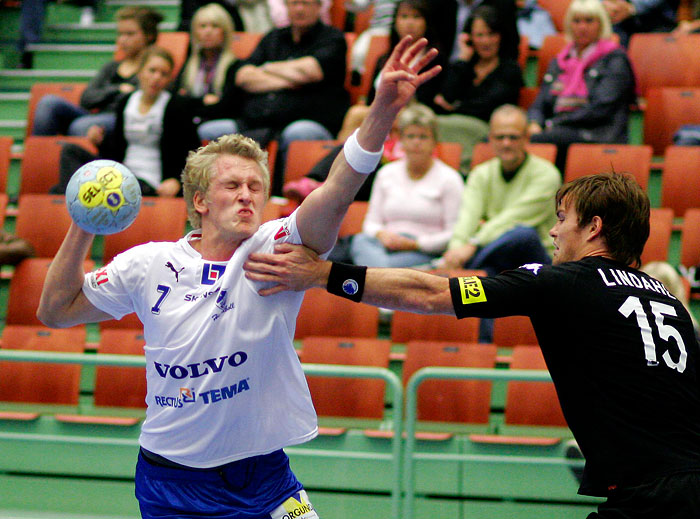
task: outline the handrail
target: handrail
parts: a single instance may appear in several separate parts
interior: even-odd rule
[[[415,483],[413,458],[415,446],[415,434],[417,410],[417,389],[420,384],[427,379],[460,379],[502,381],[518,380],[523,381],[540,381],[551,382],[550,372],[543,370],[493,369],[477,368],[427,367],[417,370],[409,380],[406,389],[406,415],[405,420],[406,438],[403,469],[405,497],[402,518],[407,519],[412,519],[415,488]],[[479,456],[467,454],[435,454],[432,458],[449,459],[455,461],[470,459],[487,458],[486,456]],[[533,458],[508,456],[508,460],[524,464]],[[557,459],[556,464],[563,463]]]
[[[385,380],[391,388],[394,408],[392,415],[392,428],[393,432],[392,445],[392,479],[391,502],[392,518],[400,519],[401,497],[401,451],[403,394],[401,382],[397,376],[388,369],[375,367],[338,365],[302,364],[302,368],[307,375],[316,376],[331,376],[351,378],[373,378]],[[146,364],[145,357],[137,355],[93,354],[0,349],[0,361],[22,361],[67,364],[142,367]],[[323,455],[319,450],[312,450],[311,455]]]

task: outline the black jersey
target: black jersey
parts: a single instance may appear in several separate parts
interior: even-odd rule
[[[700,470],[700,417],[699,348],[690,318],[685,308],[660,282],[637,270],[604,258],[591,257],[555,266],[532,264],[489,278],[451,278],[450,288],[457,317],[497,317],[509,315],[526,315],[530,317],[568,423],[586,459],[584,478],[578,493],[605,497],[613,488],[629,486],[661,476],[683,471]]]

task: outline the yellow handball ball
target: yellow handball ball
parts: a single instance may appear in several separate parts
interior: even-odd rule
[[[108,160],[97,160],[85,164],[74,173],[66,187],[66,203],[71,216],[78,226],[91,233],[105,235],[119,232],[127,228],[137,216],[141,202],[141,190],[137,179],[129,169],[119,162]]]

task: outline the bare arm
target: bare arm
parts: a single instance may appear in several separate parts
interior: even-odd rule
[[[422,39],[412,44],[410,37],[405,37],[394,49],[382,72],[382,79],[368,114],[358,130],[357,141],[363,149],[370,152],[379,151],[392,127],[396,115],[413,97],[418,86],[432,78],[440,72],[440,67],[436,66],[421,72],[437,54],[436,50],[429,51],[414,65],[409,65],[427,44],[427,40]],[[312,192],[302,203],[297,216],[298,227],[303,243],[318,253],[327,251],[333,246],[341,221],[357,192],[367,177],[353,170],[346,161],[344,153],[340,153],[332,165],[328,178],[320,188]]]
[[[80,229],[74,222],[68,231],[60,248],[50,265],[44,284],[38,309],[37,316],[45,325],[56,328],[62,328],[84,323],[101,321],[111,319],[110,315],[100,310],[90,303],[82,291],[84,275],[83,268],[83,262],[92,244],[94,236]]]
[[[442,277],[411,269],[381,268],[367,268],[362,302],[370,305],[427,314],[443,314],[454,315],[454,308],[452,302],[448,278]],[[269,295],[286,290],[300,291],[315,287],[326,288],[332,262],[320,260],[314,252],[302,246],[289,244],[282,244],[275,247],[275,254],[252,253],[244,266],[245,276],[251,280],[277,283],[273,287],[261,290],[260,295]]]

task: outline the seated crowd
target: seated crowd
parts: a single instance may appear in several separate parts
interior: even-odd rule
[[[390,49],[403,37],[426,38],[439,52],[440,75],[417,90],[415,104],[406,109],[384,149],[388,163],[370,176],[362,192],[370,204],[363,230],[347,245],[348,260],[371,265],[438,265],[448,268],[484,269],[490,274],[528,262],[549,263],[551,241],[546,233],[555,219],[551,200],[563,177],[568,145],[579,142],[626,143],[629,110],[636,97],[635,77],[625,47],[635,18],[650,18],[640,7],[634,15],[623,16],[613,0],[572,0],[563,21],[568,44],[552,59],[532,105],[525,109],[518,106],[524,76],[518,61],[518,26],[530,31],[537,42],[539,29],[520,22],[536,8],[531,2],[510,0],[457,1],[397,0],[374,3],[375,15],[349,55],[344,32],[329,24],[327,0],[286,0],[265,12],[280,14],[248,58],[240,59],[231,48],[235,29],[252,25],[252,13],[232,18],[230,10],[217,3],[183,6],[183,17],[190,25],[190,52],[184,66],[174,77],[174,58],[154,45],[162,16],[146,7],[124,7],[117,12],[117,60],[106,63],[84,91],[79,107],[55,96],[45,96],[36,107],[34,135],[85,135],[98,147],[97,157],[74,145],[64,147],[60,181],[53,191],[62,192],[71,173],[81,164],[99,157],[122,161],[136,173],[145,195],[179,196],[179,175],[188,152],[204,142],[229,133],[243,133],[264,144],[279,143],[271,193],[302,198],[323,181],[340,146],[333,149],[304,184],[285,187],[283,167],[292,140],[345,140],[363,121],[388,54],[380,57],[374,70],[359,71],[374,76],[367,98],[350,107],[346,75],[361,62],[372,34],[388,34]],[[457,142],[463,147],[458,173],[435,156],[437,142]],[[529,140],[557,145],[556,165],[526,151]],[[481,141],[489,141],[496,157],[472,168],[472,150]]]

